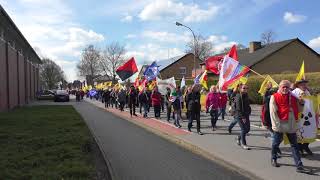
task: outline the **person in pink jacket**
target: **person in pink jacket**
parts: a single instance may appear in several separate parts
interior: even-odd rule
[[[220,94],[217,90],[217,87],[213,85],[212,87],[211,85],[210,91],[207,95],[206,104],[206,112],[209,113],[210,113],[211,119],[212,131],[215,131],[217,119],[218,119],[219,107],[220,98]]]

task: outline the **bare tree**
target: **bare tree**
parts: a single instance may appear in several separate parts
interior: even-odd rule
[[[42,65],[40,67],[40,77],[41,81],[45,88],[52,89],[56,88],[59,84],[57,83],[63,83],[65,82],[65,78],[64,73],[60,66],[58,65],[53,61],[47,58],[46,58],[41,61],[43,62]]]
[[[100,74],[101,70],[100,65],[100,53],[98,49],[96,49],[93,45],[89,45],[83,50],[81,59],[77,66],[78,71],[81,77],[82,76],[88,78],[87,81],[87,82],[89,85],[93,85],[93,80],[96,76]]]
[[[187,53],[191,53],[195,54],[196,57],[203,61],[207,59],[210,56],[212,56],[213,52],[212,53],[213,46],[211,42],[210,42],[205,38],[201,35],[200,34],[195,36],[195,43],[194,43],[192,38],[186,45],[187,49],[184,51]]]
[[[123,64],[125,60],[125,54],[126,52],[125,47],[117,42],[113,42],[109,44],[108,44],[103,52],[103,55],[101,59],[100,60],[100,64],[104,72],[110,76],[113,77],[113,82],[115,82],[116,76],[116,70],[119,66]]]
[[[237,49],[238,50],[245,49],[246,47],[242,44],[238,44],[236,45]],[[228,53],[230,51],[231,47],[226,47],[228,48],[223,48],[225,49],[221,52],[224,53]]]
[[[266,31],[261,34],[261,41],[262,45],[265,45],[275,42],[276,34],[275,32],[271,30],[268,30]]]

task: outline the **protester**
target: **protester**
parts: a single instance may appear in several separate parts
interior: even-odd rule
[[[241,146],[244,150],[250,150],[250,149],[247,145],[246,139],[246,135],[250,130],[250,123],[249,116],[251,113],[251,109],[248,94],[247,95],[248,86],[246,85],[241,85],[240,88],[240,93],[237,94],[234,101],[235,105],[235,120],[236,118],[238,122],[241,129],[240,135],[236,138],[237,144]]]
[[[263,126],[267,129],[270,135],[271,139],[271,143],[273,143],[274,140],[273,135],[272,125],[271,123],[270,110],[269,106],[271,97],[277,90],[276,89],[272,89],[272,82],[268,82],[266,86],[266,91],[263,97],[263,102],[261,114],[261,118]],[[280,156],[282,153],[279,147],[277,150],[277,157],[281,157]],[[266,136],[267,138],[267,135]]]
[[[118,101],[120,105],[119,104],[120,110],[120,111],[124,111],[124,107],[126,102],[126,92],[124,88],[122,88],[118,94]]]
[[[272,154],[271,158],[271,162],[272,166],[276,167],[280,167],[277,161],[277,150],[283,138],[283,134],[287,136],[290,143],[294,160],[295,161],[296,171],[300,173],[308,173],[311,171],[304,168],[300,155],[298,147],[297,140],[296,130],[299,110],[301,106],[302,101],[299,100],[290,93],[290,81],[286,80],[282,80],[279,85],[279,89],[277,93],[275,93],[271,96],[270,103],[270,114],[272,125],[272,129],[274,132],[274,140],[272,146],[271,154]]]
[[[80,95],[82,100],[84,96],[85,94],[86,93],[82,90],[80,90]]]
[[[158,89],[159,88],[155,87],[151,96],[152,101],[152,105],[154,108],[155,119],[156,118],[160,118],[161,108],[161,95],[158,91]]]
[[[292,94],[296,96],[297,98],[301,99],[305,96],[309,96],[311,95],[309,91],[308,90],[307,83],[309,82],[306,80],[300,80],[295,83],[295,87],[296,87],[292,92]],[[312,156],[313,154],[309,147],[309,143],[308,142],[304,142],[298,141],[298,144],[299,150],[302,156],[304,154],[304,150],[308,155]],[[304,119],[300,119],[303,121],[304,121]],[[316,128],[315,131],[317,131]]]
[[[212,132],[213,131],[215,131],[217,119],[218,119],[218,115],[219,103],[220,96],[217,90],[216,86],[212,85],[206,99],[206,112],[209,113],[210,113],[211,119]]]
[[[224,91],[220,91],[219,94],[220,95],[219,102],[219,111],[218,118],[221,115],[222,120],[226,119],[225,118],[226,112],[226,108],[228,100],[227,93]]]
[[[233,127],[238,123],[237,117],[236,119],[234,116],[235,114],[235,98],[238,93],[239,95],[241,84],[239,84],[231,91],[233,92],[229,91],[228,92],[230,93],[229,100],[229,104],[230,108],[229,112],[231,116],[233,116],[234,118],[230,123],[228,127],[228,131],[230,135],[232,132]]]
[[[171,94],[170,100],[172,103],[173,108],[175,115],[174,121],[174,125],[179,128],[181,128],[180,122],[179,122],[181,118],[181,106],[180,95],[179,97],[176,91],[177,90],[172,90],[174,91]]]
[[[185,99],[184,97],[186,104],[186,110],[187,108],[186,115],[187,119],[189,119],[190,113],[188,109],[189,109],[188,106],[188,102],[187,104],[188,100],[188,95],[192,92],[192,88],[193,87],[189,86],[186,91],[185,94]],[[192,124],[191,125],[192,127]]]
[[[105,106],[105,108],[108,108],[110,105],[110,93],[109,89],[108,89],[104,91],[103,95]]]
[[[144,113],[143,116],[145,118],[147,118],[148,109],[149,99],[148,101],[148,96],[145,89],[143,89],[141,93],[139,95],[139,102],[141,107],[142,105]],[[139,113],[142,114],[142,113],[143,112]]]
[[[171,114],[172,106],[172,102],[170,100],[171,93],[171,89],[169,88],[167,88],[167,92],[165,96],[165,100],[167,115],[167,120],[169,123]]]
[[[182,117],[181,119],[182,115],[182,111],[183,103],[183,97],[180,86],[177,86],[176,88],[177,98],[179,98],[180,106],[179,106],[180,108],[179,113],[180,119],[182,122]]]
[[[130,88],[128,95],[128,103],[130,111],[130,114],[132,118],[132,115],[137,116],[135,111],[136,109],[137,93],[137,92],[133,85]]]
[[[203,134],[200,130],[200,113],[201,109],[200,100],[200,85],[196,84],[192,86],[191,93],[189,93],[187,98],[188,110],[190,114],[189,115],[188,129],[191,133],[191,129],[193,120],[196,120],[197,124],[197,132],[199,135],[203,135]]]

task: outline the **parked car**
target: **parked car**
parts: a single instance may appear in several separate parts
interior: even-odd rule
[[[54,100],[56,102],[60,101],[64,102],[68,102],[69,100],[69,93],[65,90],[57,90],[55,95]]]
[[[39,92],[38,91],[37,98],[39,100],[53,100],[55,96],[55,93],[53,91],[49,90],[43,90]]]

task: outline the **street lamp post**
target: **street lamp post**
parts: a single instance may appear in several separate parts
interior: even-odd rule
[[[196,38],[194,33],[192,29],[189,27],[178,22],[176,22],[177,27],[178,26],[182,26],[187,28],[191,31],[193,36],[194,54],[193,59],[194,61],[194,72],[196,78],[196,65],[195,64],[196,64],[195,60],[196,52],[196,43],[195,42]]]

